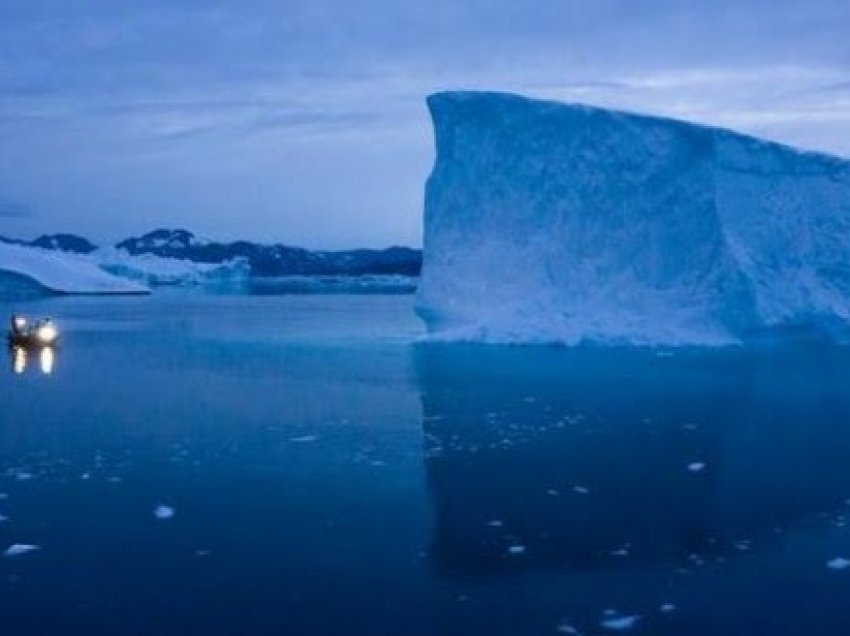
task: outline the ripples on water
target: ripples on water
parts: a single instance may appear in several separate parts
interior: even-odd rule
[[[219,297],[167,294],[147,299],[65,299],[25,303],[27,313],[52,313],[66,330],[47,375],[32,356],[19,374],[14,351],[0,380],[0,541],[12,554],[0,559],[2,633],[230,634],[235,633],[475,634],[598,633],[695,634],[845,634],[850,627],[846,606],[850,551],[850,426],[850,355],[843,350],[683,351],[676,352],[502,348],[415,344],[420,332],[408,297]]]

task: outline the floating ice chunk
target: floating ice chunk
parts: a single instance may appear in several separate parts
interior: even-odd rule
[[[153,514],[157,519],[161,520],[165,520],[170,519],[175,515],[175,511],[173,507],[166,505],[158,505],[154,510]]]
[[[580,494],[587,494],[589,493],[589,489],[585,487],[581,486],[574,486],[573,489],[574,492]]]
[[[9,546],[3,554],[6,557],[17,557],[40,549],[40,546],[31,544],[17,544],[17,543]]]
[[[558,626],[556,631],[562,634],[568,634],[572,636],[581,636],[581,633],[578,629],[571,625],[566,623],[563,623]]]
[[[526,546],[517,544],[515,545],[511,545],[508,549],[508,554],[516,556],[521,555],[526,552]]]
[[[842,557],[837,557],[830,560],[826,564],[828,568],[835,570],[843,570],[850,567],[850,560]]]
[[[676,610],[677,608],[678,607],[674,604],[670,603],[665,603],[659,606],[659,611],[663,613],[670,613]]]
[[[490,527],[501,527],[503,526],[503,522],[501,520],[495,519],[490,521],[486,524]]]
[[[556,496],[560,495],[560,492],[556,489],[547,489],[546,494],[552,496]]]
[[[689,463],[687,467],[690,472],[699,472],[705,469],[706,465],[704,462],[693,462]]]
[[[627,630],[633,628],[641,618],[639,615],[628,615],[620,616],[614,615],[600,621],[600,626],[606,629],[613,630]]]
[[[319,437],[315,435],[304,435],[302,436],[293,437],[289,439],[290,442],[299,443],[307,443],[316,441]]]
[[[9,519],[7,516],[0,514],[0,523],[8,521]]]

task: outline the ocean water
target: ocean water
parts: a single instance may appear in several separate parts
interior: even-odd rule
[[[850,628],[850,426],[850,352],[798,346],[750,351],[650,351],[487,347],[423,344],[411,296],[212,296],[172,292],[148,298],[68,298],[20,302],[16,308],[33,315],[52,314],[63,329],[63,341],[52,357],[8,355],[0,380],[0,552],[19,545],[0,560],[0,634],[468,634],[839,635]]]

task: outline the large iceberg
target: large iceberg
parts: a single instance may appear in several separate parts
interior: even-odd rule
[[[726,344],[790,333],[812,334],[832,340],[850,340],[850,161],[822,154],[802,151],[724,130],[672,120],[495,93],[451,92],[432,95],[428,101],[435,127],[437,158],[426,187],[424,261],[417,306],[433,337],[504,342],[683,344]]]
[[[72,255],[31,247],[0,243],[0,295],[50,293],[73,294],[140,294],[149,293],[149,288],[108,273],[93,264]]]

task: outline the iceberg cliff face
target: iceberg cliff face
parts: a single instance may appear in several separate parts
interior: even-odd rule
[[[426,188],[423,272],[418,294],[418,311],[435,337],[500,342],[683,344],[726,344],[796,329],[812,330],[831,339],[850,340],[850,162],[821,154],[803,152],[728,131],[670,120],[494,93],[458,92],[432,95],[428,101],[435,127],[437,158]]]

